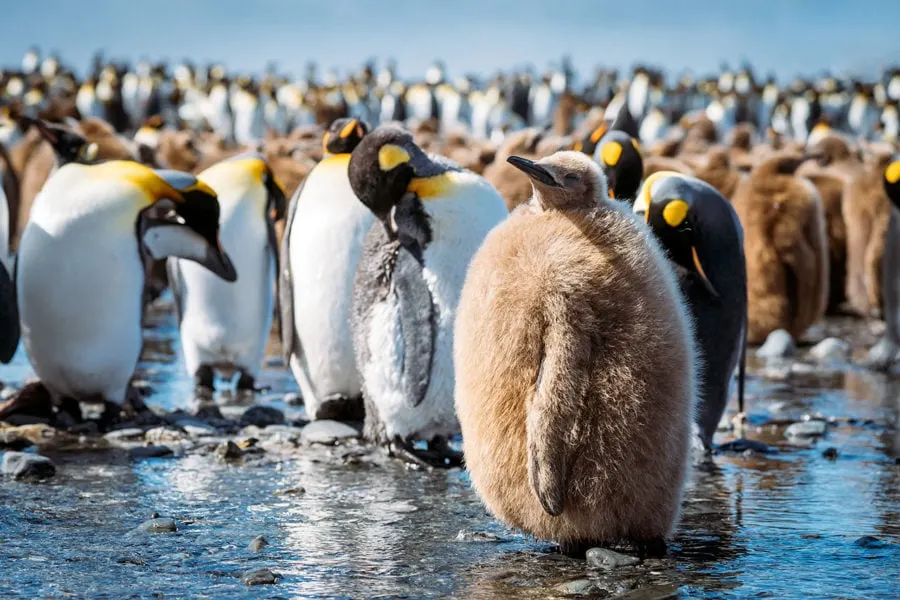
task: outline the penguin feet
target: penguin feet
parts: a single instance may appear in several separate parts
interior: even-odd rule
[[[428,443],[429,452],[434,454],[435,460],[441,461],[438,466],[446,468],[462,467],[464,464],[464,456],[462,452],[457,451],[450,447],[449,443],[446,437],[441,436],[437,436]]]
[[[130,387],[127,392],[124,403],[120,404],[104,400],[104,409],[99,419],[98,424],[101,431],[108,431],[112,429],[127,427],[136,427],[161,425],[165,422],[145,404],[140,393],[137,389]]]
[[[388,445],[389,454],[393,457],[403,460],[414,467],[429,470],[436,468],[448,468],[459,467],[464,464],[463,454],[451,449],[445,437],[437,436],[429,442],[427,450],[418,450],[411,443],[396,436]]]
[[[434,466],[429,462],[418,455],[422,452],[416,450],[410,443],[397,436],[386,446],[390,457],[402,460],[411,468],[429,471],[433,470]]]
[[[40,382],[31,382],[24,386],[10,398],[0,404],[0,420],[14,425],[20,425],[40,423],[48,424],[54,421],[53,403],[49,390]]]
[[[255,386],[255,378],[245,371],[241,371],[241,374],[238,380],[237,385],[236,393],[234,397],[234,404],[239,405],[253,405],[257,390]]]
[[[317,409],[315,415],[310,415],[310,417],[316,420],[332,420],[346,422],[354,422],[363,421],[365,417],[365,411],[363,401],[361,397],[351,398],[339,393],[335,393],[324,397]]]

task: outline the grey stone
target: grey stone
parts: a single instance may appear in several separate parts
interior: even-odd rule
[[[756,352],[757,358],[767,359],[786,358],[792,356],[795,352],[796,348],[796,344],[790,333],[783,329],[779,329],[770,333],[765,342]]]
[[[564,594],[581,595],[593,594],[599,591],[598,586],[596,583],[588,579],[578,579],[558,584],[553,588],[557,591]]]
[[[151,445],[147,446],[140,446],[132,448],[128,451],[132,459],[158,458],[161,457],[172,456],[174,453],[170,447],[162,445]]]
[[[13,451],[2,453],[2,463],[0,463],[0,473],[18,480],[27,479],[43,479],[55,475],[56,468],[52,461],[45,457],[33,454]]]
[[[254,552],[261,552],[265,546],[269,545],[269,543],[263,535],[259,535],[252,540],[248,545],[247,549]]]
[[[610,570],[622,567],[636,565],[641,562],[639,558],[623,554],[603,548],[596,547],[588,550],[586,554],[586,559],[588,564],[594,567]]]
[[[283,412],[275,408],[266,406],[253,406],[244,412],[239,422],[243,426],[254,425],[258,427],[266,427],[270,425],[281,425],[285,421]]]
[[[138,528],[141,531],[154,534],[161,533],[169,533],[177,531],[177,524],[175,520],[171,518],[159,517],[155,517],[143,522]]]
[[[843,340],[838,338],[829,337],[816,344],[809,352],[810,357],[819,362],[833,362],[846,361],[850,358],[851,352],[851,348],[850,344]]]
[[[784,433],[785,437],[790,438],[815,438],[824,436],[827,430],[827,423],[823,420],[815,419],[794,423],[787,427]]]
[[[126,428],[109,432],[104,435],[104,438],[111,441],[135,439],[142,438],[145,434],[144,430],[140,428]]]
[[[240,447],[230,440],[216,446],[215,455],[220,458],[226,460],[231,460],[239,458],[244,454]]]
[[[183,441],[187,437],[185,433],[177,429],[166,427],[156,427],[147,431],[144,435],[144,439],[152,444],[160,444]]]
[[[270,584],[274,584],[277,583],[278,575],[266,568],[262,568],[243,573],[241,579],[244,584],[250,586]]]
[[[503,539],[491,533],[480,531],[460,530],[455,539],[458,542],[494,543],[501,542],[504,540]]]
[[[354,438],[358,438],[360,434],[357,430],[350,426],[340,422],[328,420],[313,421],[303,429],[301,435],[301,442],[308,444],[321,444],[332,445],[341,440]]]
[[[296,486],[298,487],[293,487],[275,491],[274,495],[278,496],[289,495],[302,495],[306,493],[306,489],[301,486]]]

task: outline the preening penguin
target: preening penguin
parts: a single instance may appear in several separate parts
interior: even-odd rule
[[[373,221],[372,213],[356,199],[347,177],[350,153],[369,131],[364,122],[353,119],[340,119],[333,122],[323,137],[324,158],[309,174],[291,200],[282,243],[279,294],[279,305],[283,353],[302,392],[307,414],[312,419],[361,420],[363,415],[361,396],[362,384],[355,360],[350,324],[350,310],[353,294],[353,283],[365,235]]]
[[[197,261],[227,281],[234,281],[236,273],[218,238],[219,205],[213,190],[190,175],[173,171],[155,171],[134,162],[112,161],[96,165],[68,164],[54,173],[36,199],[30,221],[22,236],[17,267],[17,294],[24,346],[36,374],[50,393],[74,413],[73,400],[98,400],[108,402],[107,417],[112,419],[127,399],[138,410],[140,401],[127,393],[142,344],[141,320],[145,254],[158,261],[170,255]]]
[[[711,448],[713,436],[728,402],[730,386],[735,367],[739,363],[738,397],[739,411],[743,413],[743,392],[745,365],[745,331],[747,319],[747,281],[743,245],[743,231],[737,215],[726,198],[712,186],[698,179],[672,172],[660,172],[648,178],[637,195],[633,208],[650,226],[667,252],[692,315],[698,347],[701,382],[696,420],[704,448]]]
[[[653,235],[623,204],[609,200],[603,172],[587,155],[565,151],[536,162],[514,156],[508,160],[529,175],[534,184],[534,199],[490,233],[470,265],[458,312],[455,343],[456,403],[462,430],[466,464],[478,495],[496,517],[537,537],[561,542],[564,551],[581,551],[586,545],[630,540],[655,546],[671,533],[679,514],[682,485],[687,468],[696,384],[695,352],[690,319],[671,267]]]
[[[885,331],[881,339],[872,347],[864,360],[865,366],[880,370],[888,370],[895,361],[900,350],[900,154],[895,154],[884,171],[883,178],[884,190],[891,202],[891,212],[882,262],[881,284],[882,296],[882,305],[885,322]]]
[[[737,187],[732,202],[743,226],[748,285],[748,342],[760,343],[774,330],[784,328],[797,339],[815,322],[823,316],[827,301],[828,281],[828,244],[823,206],[812,182],[793,175],[806,156],[791,152],[778,152],[755,167]]]
[[[489,230],[508,214],[502,196],[480,176],[424,153],[405,130],[389,126],[376,129],[357,146],[350,159],[349,176],[354,193],[378,219],[367,235],[355,282],[351,326],[366,405],[365,436],[374,441],[391,444],[393,452],[416,464],[431,461],[443,466],[452,455],[445,441],[460,430],[453,405],[453,322],[468,263]],[[429,452],[419,456],[410,445],[415,439],[429,442]]]
[[[175,299],[185,363],[188,371],[195,379],[198,401],[212,400],[215,369],[230,375],[238,371],[237,400],[243,402],[252,400],[272,321],[278,253],[274,225],[285,214],[285,200],[283,191],[262,155],[251,153],[228,159],[200,173],[198,179],[217,191],[219,206],[219,234],[224,252],[230,257],[238,278],[236,282],[227,282],[195,262],[175,257],[168,259],[168,277]]]

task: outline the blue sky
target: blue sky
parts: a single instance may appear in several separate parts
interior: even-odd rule
[[[368,57],[396,58],[402,76],[420,75],[435,57],[443,58],[453,75],[469,71],[484,73],[530,63],[541,69],[568,52],[579,69],[589,69],[599,63],[626,68],[640,58],[676,71],[686,66],[701,72],[717,69],[721,61],[735,65],[746,57],[762,72],[776,71],[781,78],[825,69],[869,72],[900,59],[900,0],[743,0],[627,0],[615,2],[604,0],[358,0],[4,0],[0,30],[0,63],[18,65],[23,52],[31,43],[61,52],[66,61],[83,70],[96,48],[104,48],[110,57],[190,57],[201,64],[215,58],[240,71],[258,71],[272,58],[284,69],[299,74],[310,58],[324,67],[351,68]]]

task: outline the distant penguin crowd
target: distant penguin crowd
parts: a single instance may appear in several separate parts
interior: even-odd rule
[[[780,83],[745,66],[699,77],[686,71],[675,78],[642,64],[626,75],[605,68],[582,80],[566,58],[540,76],[534,70],[453,79],[438,61],[419,79],[401,78],[396,65],[368,63],[345,77],[310,66],[300,78],[269,68],[262,76],[230,72],[221,64],[126,62],[97,55],[83,77],[61,60],[32,48],[19,64],[0,72],[0,361],[10,363],[21,347],[37,379],[0,404],[0,422],[36,420],[75,430],[89,420],[84,405],[101,406],[97,431],[160,419],[134,384],[146,308],[168,290],[174,304],[185,367],[195,386],[186,406],[199,418],[220,419],[225,387],[231,402],[248,406],[260,400],[260,373],[273,329],[310,419],[353,422],[369,442],[417,470],[464,466],[486,507],[499,519],[575,554],[597,544],[633,543],[648,553],[662,552],[673,533],[692,456],[711,453],[723,423],[744,417],[747,350],[780,330],[800,342],[828,315],[885,320],[882,337],[858,363],[888,371],[900,354],[900,68],[888,69],[874,80],[826,75]]]

